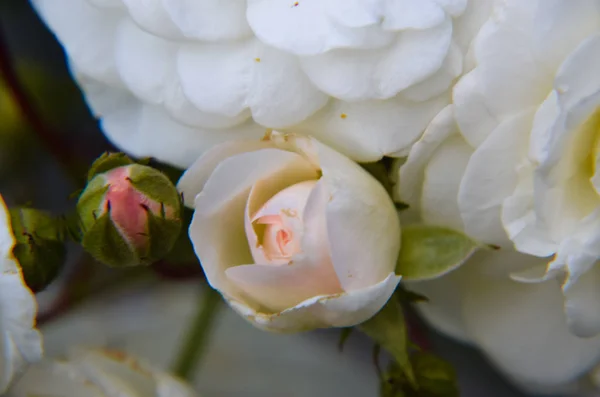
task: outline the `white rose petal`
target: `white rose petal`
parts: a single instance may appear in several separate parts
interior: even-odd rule
[[[13,256],[12,252],[15,241],[7,208],[0,195],[0,316],[0,393],[4,393],[15,378],[19,376],[28,364],[38,361],[42,358],[42,344],[41,335],[35,327],[35,322],[37,307],[34,295],[25,283],[19,264]]]

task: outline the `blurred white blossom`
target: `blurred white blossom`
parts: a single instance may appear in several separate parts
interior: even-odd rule
[[[48,396],[53,395],[65,397],[198,397],[197,393],[189,386],[169,374],[159,371],[144,363],[120,351],[103,349],[72,348],[66,360],[45,360],[31,366],[9,392],[10,397]]]

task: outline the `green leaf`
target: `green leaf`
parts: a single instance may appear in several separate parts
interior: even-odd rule
[[[401,249],[396,269],[396,273],[401,275],[404,280],[414,281],[435,279],[459,267],[476,251],[482,246],[460,232],[442,227],[419,225],[410,225],[402,228],[402,236]]]
[[[338,343],[338,348],[340,352],[343,351],[343,350],[345,343],[351,334],[354,328],[350,327],[346,327],[348,328],[342,328],[340,333],[340,337]]]
[[[409,348],[408,333],[402,308],[397,299],[389,299],[383,309],[373,317],[367,321],[359,325],[359,329],[380,345],[392,355],[396,361],[403,375],[414,389],[418,389],[415,377],[409,357]]]

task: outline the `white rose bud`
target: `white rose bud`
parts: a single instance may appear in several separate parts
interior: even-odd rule
[[[66,360],[46,360],[32,366],[28,370],[9,392],[10,397],[50,396],[73,397],[120,397],[124,396],[147,397],[195,397],[199,396],[188,385],[168,374],[158,370],[122,352],[109,350],[76,348],[71,351]]]
[[[20,374],[28,364],[40,360],[42,356],[42,343],[41,336],[35,327],[35,320],[37,309],[37,305],[33,294],[26,284],[19,264],[13,255],[13,247],[17,243],[11,227],[10,216],[1,195],[0,197],[0,353],[0,394],[4,393],[14,378]]]
[[[178,185],[187,204],[196,208],[190,229],[190,236],[210,284],[221,293],[233,308],[257,326],[264,329],[289,332],[324,327],[345,327],[363,322],[380,310],[394,291],[400,279],[394,272],[400,245],[400,228],[394,205],[383,187],[357,164],[312,138],[287,134],[271,133],[262,141],[238,141],[217,146],[201,157],[183,176]]]

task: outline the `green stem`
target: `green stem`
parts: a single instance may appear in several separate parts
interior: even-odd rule
[[[413,388],[417,389],[417,382],[410,362],[409,353],[409,342],[404,315],[400,304],[393,296],[380,312],[370,319],[362,324],[358,326],[358,328],[391,354],[401,367],[407,379]]]
[[[221,302],[221,298],[220,294],[209,286],[204,286],[205,290],[203,294],[200,294],[200,299],[198,303],[198,311],[189,329],[185,339],[177,356],[173,368],[174,373],[184,379],[190,379],[195,369],[200,362],[210,335],[210,332]]]

